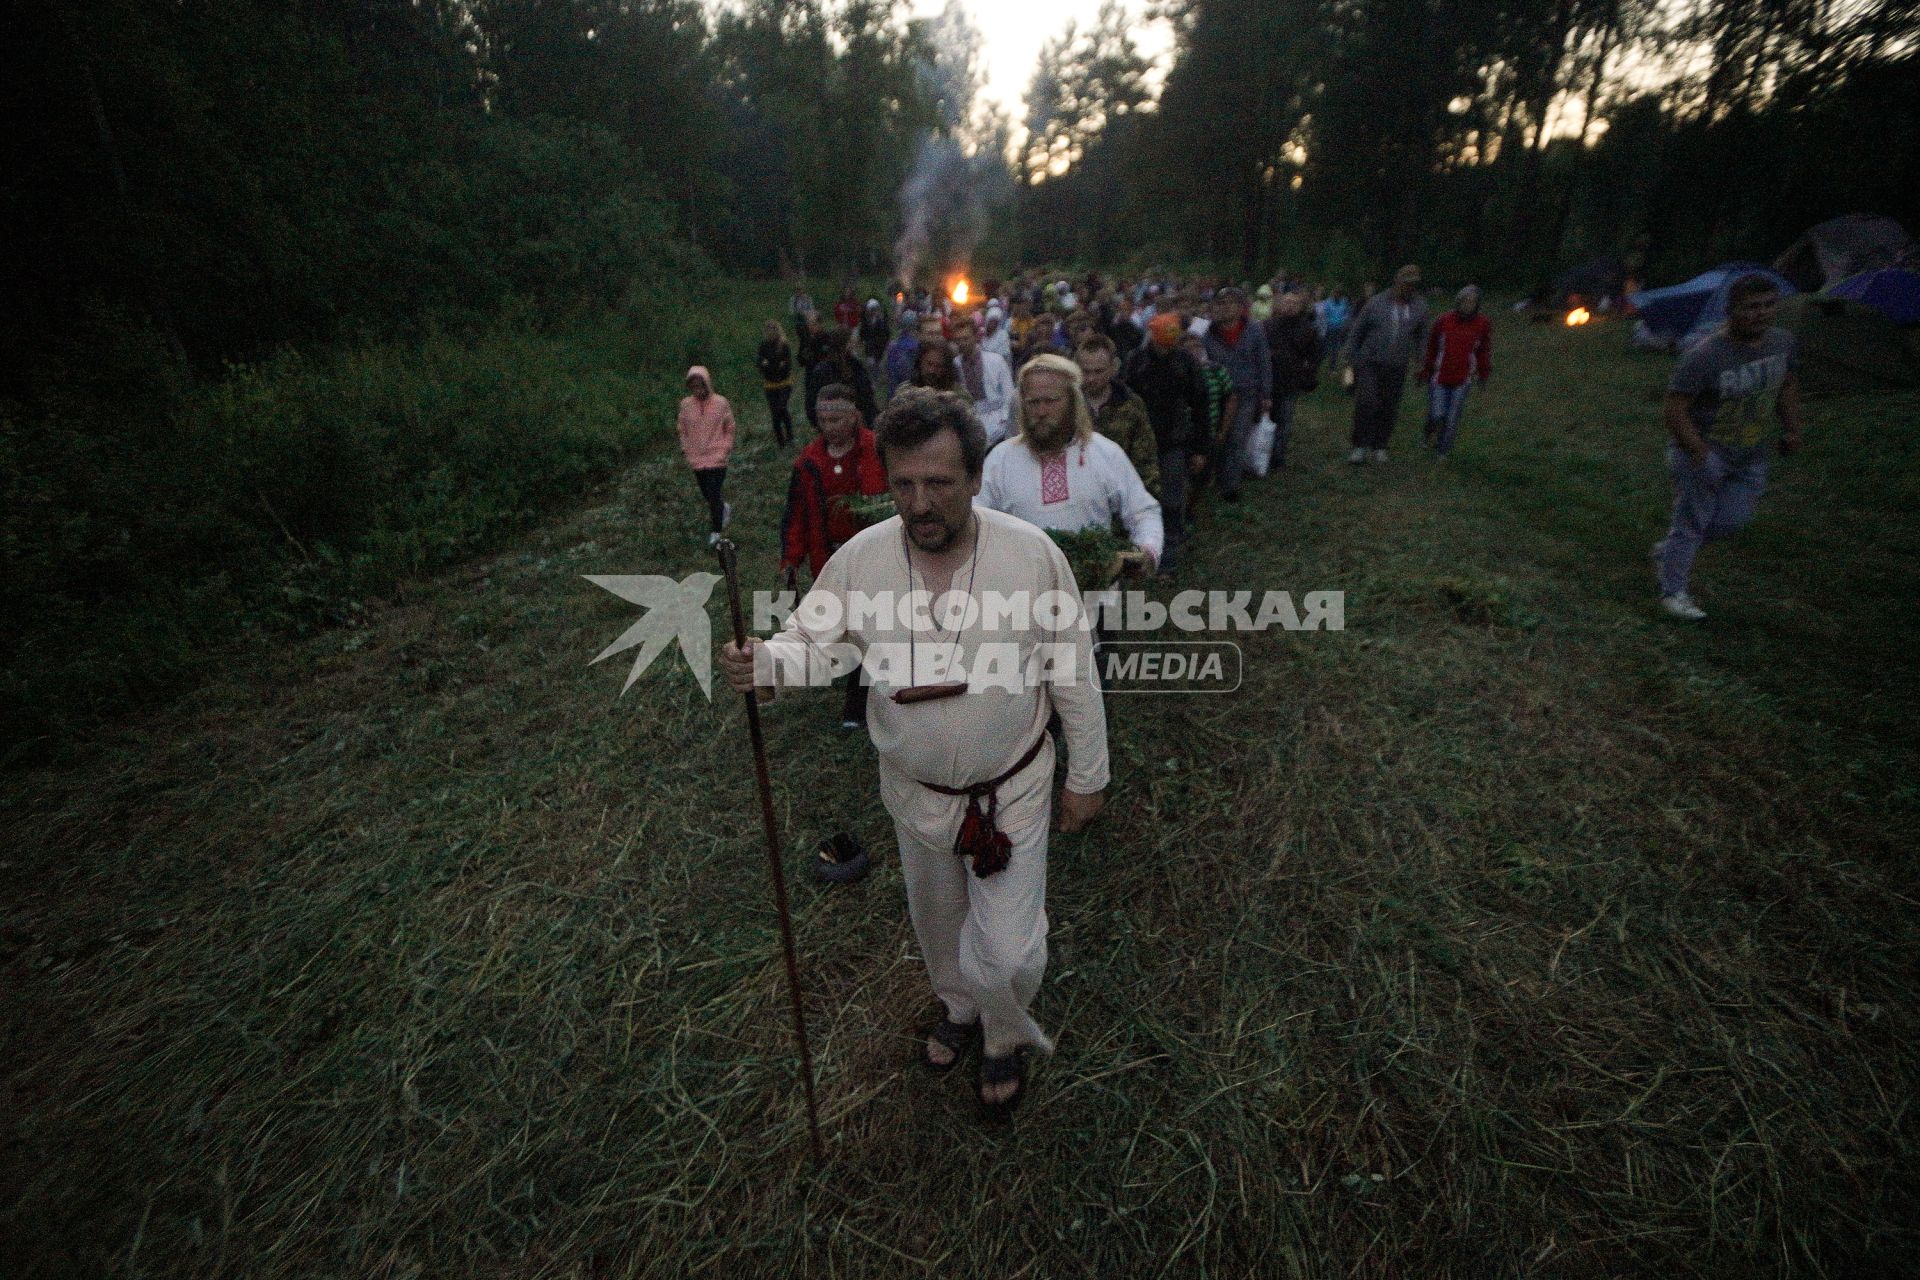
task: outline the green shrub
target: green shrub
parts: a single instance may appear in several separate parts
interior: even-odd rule
[[[0,542],[6,556],[0,580],[0,712],[29,739],[90,720],[130,700],[175,686],[223,642],[245,632],[298,633],[339,619],[358,597],[388,590],[401,578],[471,554],[587,485],[673,421],[683,336],[679,310],[652,308],[646,345],[615,326],[556,336],[510,318],[470,336],[436,328],[415,341],[364,346],[321,357],[285,351],[180,398],[158,423],[116,416],[102,401],[39,411],[0,406]]]

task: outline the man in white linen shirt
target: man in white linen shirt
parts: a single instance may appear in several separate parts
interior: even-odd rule
[[[953,325],[956,370],[960,384],[971,397],[985,432],[989,450],[1009,435],[1014,395],[1014,384],[1009,365],[1004,357],[984,348],[980,332],[981,319],[977,314],[963,313],[956,316]]]
[[[976,1034],[983,1038],[977,1095],[988,1117],[1004,1117],[1025,1094],[1025,1050],[1052,1051],[1052,1042],[1030,1013],[1047,959],[1045,891],[1054,755],[1048,720],[1057,711],[1071,762],[1058,801],[1061,831],[1079,831],[1099,812],[1109,777],[1104,705],[1093,670],[1090,629],[1037,602],[1050,593],[1081,607],[1070,567],[1053,540],[1028,523],[974,505],[987,448],[978,416],[958,393],[906,390],[881,413],[874,432],[899,514],[861,531],[834,553],[782,632],[766,641],[723,646],[720,665],[731,687],[767,698],[798,671],[851,644],[873,677],[867,725],[878,754],[881,799],[894,819],[913,928],[946,1018],[928,1030],[921,1060],[935,1072],[950,1069]],[[886,593],[905,601],[924,591],[927,610],[872,609],[871,599]],[[935,648],[951,655],[946,673],[927,661]],[[985,846],[963,839],[985,819]],[[1019,600],[1029,603],[1024,613],[985,605]],[[987,674],[987,649],[1005,663],[998,674]]]
[[[1047,529],[1075,532],[1092,527],[1108,527],[1116,517],[1123,523],[1128,537],[1148,558],[1147,572],[1157,565],[1164,549],[1164,529],[1160,504],[1150,495],[1125,450],[1110,437],[1097,433],[1082,389],[1079,365],[1064,357],[1046,353],[1026,363],[1017,377],[1014,437],[987,456],[978,503]]]

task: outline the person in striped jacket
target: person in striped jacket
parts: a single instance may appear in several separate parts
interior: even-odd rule
[[[1457,292],[1454,309],[1442,314],[1429,330],[1420,378],[1429,386],[1429,408],[1422,440],[1443,459],[1451,450],[1469,388],[1476,378],[1483,386],[1491,373],[1491,322],[1480,310],[1481,290],[1469,284]]]

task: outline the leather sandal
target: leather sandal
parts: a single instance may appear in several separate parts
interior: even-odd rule
[[[957,1023],[947,1018],[924,1031],[921,1038],[921,1062],[928,1070],[942,1074],[951,1071],[959,1062],[965,1051],[979,1035],[980,1023]],[[925,1041],[931,1039],[951,1050],[954,1056],[944,1063],[936,1062],[928,1053]]]
[[[1002,1101],[990,1103],[978,1094],[983,1118],[988,1120],[1001,1121],[1008,1120],[1026,1094],[1026,1048],[1022,1046],[1006,1056],[991,1056],[983,1054],[979,1065],[978,1082],[981,1087],[994,1084],[1017,1083],[1018,1089]]]

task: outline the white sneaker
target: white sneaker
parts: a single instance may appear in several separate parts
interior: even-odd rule
[[[1368,458],[1368,450],[1363,448],[1355,447],[1351,451],[1348,457],[1349,464],[1357,465],[1365,463]]]
[[[1687,593],[1662,596],[1660,603],[1664,610],[1675,618],[1687,621],[1702,621],[1708,616]]]
[[[1373,449],[1371,455],[1371,461],[1377,464],[1386,463],[1388,460],[1388,452],[1384,449]]]
[[[722,535],[718,532],[710,532],[709,537],[709,547],[715,547],[721,539]]]
[[[723,529],[730,523],[732,511],[730,503],[723,503],[723,508],[722,527]]]

